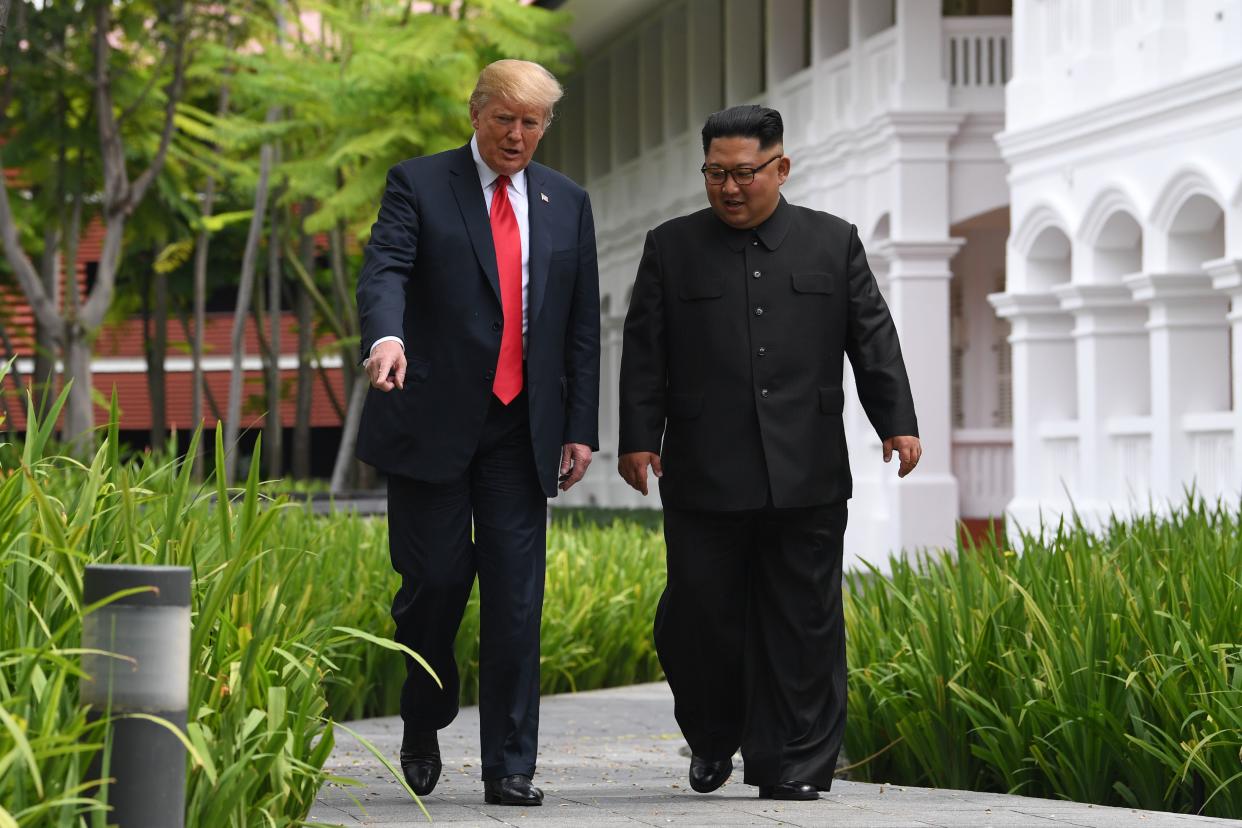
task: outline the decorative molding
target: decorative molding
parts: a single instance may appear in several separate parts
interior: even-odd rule
[[[1118,134],[1133,128],[1136,123],[1166,120],[1175,112],[1216,107],[1221,101],[1232,102],[1236,99],[1238,89],[1242,84],[1242,62],[1188,76],[1153,90],[1144,90],[1086,110],[1067,114],[1034,126],[997,134],[997,141],[1005,160],[1012,166],[1046,155],[1065,152],[1069,149],[1096,141],[1110,133]]]
[[[1069,211],[1065,206],[1056,204],[1049,200],[1045,199],[1037,203],[1012,224],[1017,229],[1010,235],[1009,248],[1023,258],[1028,257],[1032,246],[1042,233],[1049,228],[1055,228],[1062,232],[1068,241],[1072,238],[1069,228],[1070,224],[1066,217]]]
[[[1037,316],[1060,316],[1064,314],[1056,296],[1049,292],[1025,293],[1004,292],[989,294],[987,299],[996,311],[998,318],[1009,319]]]
[[[1139,209],[1137,200],[1126,187],[1115,184],[1110,184],[1097,194],[1090,202],[1078,227],[1074,240],[1094,248],[1104,228],[1113,215],[1119,212],[1129,215],[1142,230],[1144,211]]]
[[[1182,167],[1170,177],[1153,203],[1149,218],[1149,224],[1156,230],[1167,233],[1181,208],[1187,200],[1196,195],[1202,195],[1210,199],[1223,210],[1226,203],[1221,191],[1213,177],[1202,165],[1193,164]]]

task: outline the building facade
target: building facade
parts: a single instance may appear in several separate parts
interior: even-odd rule
[[[846,556],[881,563],[889,551],[954,544],[959,519],[1009,515],[1012,526],[1032,527],[1074,508],[1091,519],[1179,496],[1192,483],[1211,497],[1239,491],[1242,413],[1232,413],[1239,389],[1232,330],[1242,323],[1242,162],[1242,0],[1020,0],[1009,2],[917,0],[692,0],[597,4],[570,0],[574,37],[585,58],[541,150],[543,160],[586,184],[596,212],[604,322],[601,472],[589,475],[566,500],[615,506],[650,505],[615,476],[617,383],[623,319],[645,232],[667,218],[704,207],[699,130],[706,115],[727,105],[759,101],[783,112],[792,173],[784,191],[790,201],[834,213],[856,224],[900,333],[918,410],[925,455],[916,473],[901,481],[880,459],[880,445],[850,387],[845,415],[855,480]]]

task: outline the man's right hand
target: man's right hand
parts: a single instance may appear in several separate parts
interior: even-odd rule
[[[632,452],[619,455],[618,463],[618,471],[625,481],[633,488],[645,496],[648,494],[648,467],[650,466],[656,477],[662,477],[662,468],[660,455],[652,452]]]
[[[381,343],[375,347],[364,364],[371,386],[387,393],[394,388],[402,389],[407,368],[407,363],[404,350],[398,342],[392,340]]]

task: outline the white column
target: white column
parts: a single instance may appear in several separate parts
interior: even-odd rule
[[[896,477],[896,459],[884,471],[892,506],[889,549],[911,551],[926,547],[955,547],[959,500],[956,480],[952,473],[949,279],[953,277],[948,263],[962,243],[957,238],[934,241],[888,241],[890,309],[901,337],[902,352],[911,383],[924,455],[916,471],[902,480]]]
[[[1231,333],[1231,376],[1233,427],[1233,466],[1235,479],[1230,482],[1231,491],[1242,491],[1242,258],[1224,258],[1203,263],[1204,270],[1212,277],[1214,288],[1228,296],[1231,301],[1231,310],[1227,317]]]
[[[1065,382],[1068,366],[1074,366],[1075,352],[1072,337],[1072,318],[1062,310],[1058,298],[1050,293],[1004,293],[991,296],[990,300],[1000,318],[1008,319],[1011,325],[1013,400],[1013,452],[1014,498],[1007,510],[1006,531],[1012,542],[1017,526],[1034,532],[1038,529],[1041,512],[1052,519],[1064,504],[1063,492],[1043,491],[1044,461],[1040,426],[1046,422],[1067,420],[1076,416],[1076,389]]]
[[[949,87],[943,77],[942,60],[943,41],[940,4],[921,0],[896,0],[897,58],[897,81],[894,107],[900,109],[943,109],[948,105]]]
[[[1062,310],[1073,314],[1074,328],[1077,404],[1077,418],[1079,423],[1078,474],[1079,491],[1071,493],[1075,507],[1085,519],[1096,526],[1106,524],[1110,511],[1123,512],[1128,505],[1124,489],[1115,479],[1117,466],[1107,431],[1108,420],[1120,416],[1134,416],[1146,413],[1150,403],[1150,378],[1145,366],[1148,346],[1145,325],[1148,310],[1142,305],[1136,304],[1129,289],[1122,285],[1082,285],[1066,284],[1053,289]],[[1144,359],[1136,360],[1135,354],[1144,354]]]
[[[1228,408],[1227,297],[1213,289],[1211,276],[1201,273],[1139,273],[1122,280],[1138,301],[1148,306],[1149,320],[1152,434],[1152,504],[1159,508],[1167,502],[1180,502],[1184,489],[1194,481],[1196,471],[1191,441],[1182,421],[1185,414],[1223,411]]]

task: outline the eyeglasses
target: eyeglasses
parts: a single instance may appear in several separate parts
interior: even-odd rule
[[[708,167],[704,165],[700,170],[709,184],[717,186],[723,186],[728,176],[732,175],[735,182],[741,186],[746,186],[752,183],[757,173],[774,161],[782,157],[782,154],[778,154],[757,167],[740,167],[729,170],[718,167]]]

